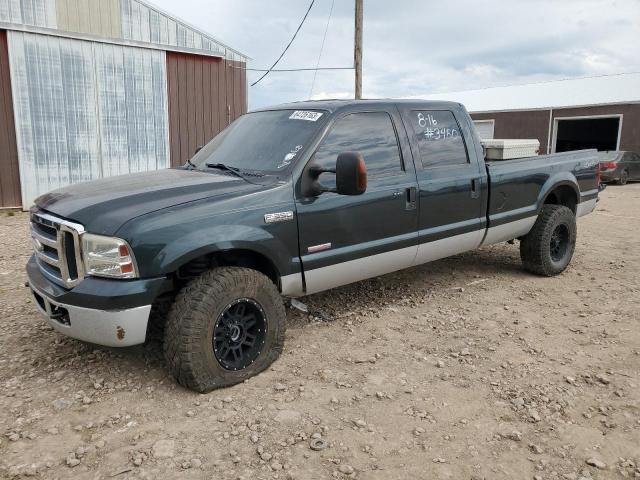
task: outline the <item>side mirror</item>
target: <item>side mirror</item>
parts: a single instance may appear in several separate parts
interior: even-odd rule
[[[302,186],[302,192],[307,197],[315,197],[325,192],[331,192],[343,195],[361,195],[366,191],[367,185],[367,178],[365,162],[361,153],[357,152],[344,152],[338,155],[335,169],[326,169],[313,164],[309,165],[303,177]],[[322,173],[334,173],[336,176],[336,188],[328,188],[323,186],[318,179]]]
[[[367,176],[364,158],[359,152],[345,152],[338,155],[336,166],[336,190],[339,195],[361,195],[366,191],[367,185]]]

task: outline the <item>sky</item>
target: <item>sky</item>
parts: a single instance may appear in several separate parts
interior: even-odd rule
[[[398,98],[450,92],[455,101],[455,92],[487,87],[529,83],[550,80],[640,71],[640,0],[364,0],[363,67],[363,98],[391,97]],[[150,0],[154,4],[196,26],[250,57],[249,68],[267,68],[275,61],[291,38],[311,1],[304,0]],[[254,87],[249,87],[249,108],[254,108],[310,98],[353,98],[354,74],[352,70],[339,71],[319,71],[313,84],[314,72],[272,73]],[[294,42],[276,68],[313,68],[317,65],[332,0],[317,0]],[[320,63],[321,67],[353,67],[354,0],[335,0]],[[257,72],[248,72],[250,83],[262,75]]]

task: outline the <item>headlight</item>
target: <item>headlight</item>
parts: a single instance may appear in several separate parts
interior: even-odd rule
[[[138,273],[133,253],[127,242],[121,239],[117,238],[86,233],[82,235],[82,252],[86,275],[116,278],[138,278]]]

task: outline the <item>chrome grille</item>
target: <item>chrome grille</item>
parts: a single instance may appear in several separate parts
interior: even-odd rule
[[[83,226],[54,216],[43,212],[35,212],[31,213],[31,233],[36,260],[43,274],[55,282],[69,288],[74,287],[84,277],[80,249],[80,235],[85,232]]]

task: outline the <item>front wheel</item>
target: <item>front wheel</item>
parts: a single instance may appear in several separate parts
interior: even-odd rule
[[[278,358],[283,348],[286,325],[286,314],[280,294],[272,281],[261,273],[251,269],[235,267],[222,267],[209,270],[186,285],[178,295],[168,315],[164,339],[164,350],[166,362],[171,372],[181,385],[202,393],[241,382],[265,369]]]
[[[531,231],[522,238],[520,245],[520,255],[525,269],[533,273],[546,276],[554,276],[564,271],[570,262],[574,253],[577,233],[576,220],[574,213],[568,207],[557,205],[544,205]]]

